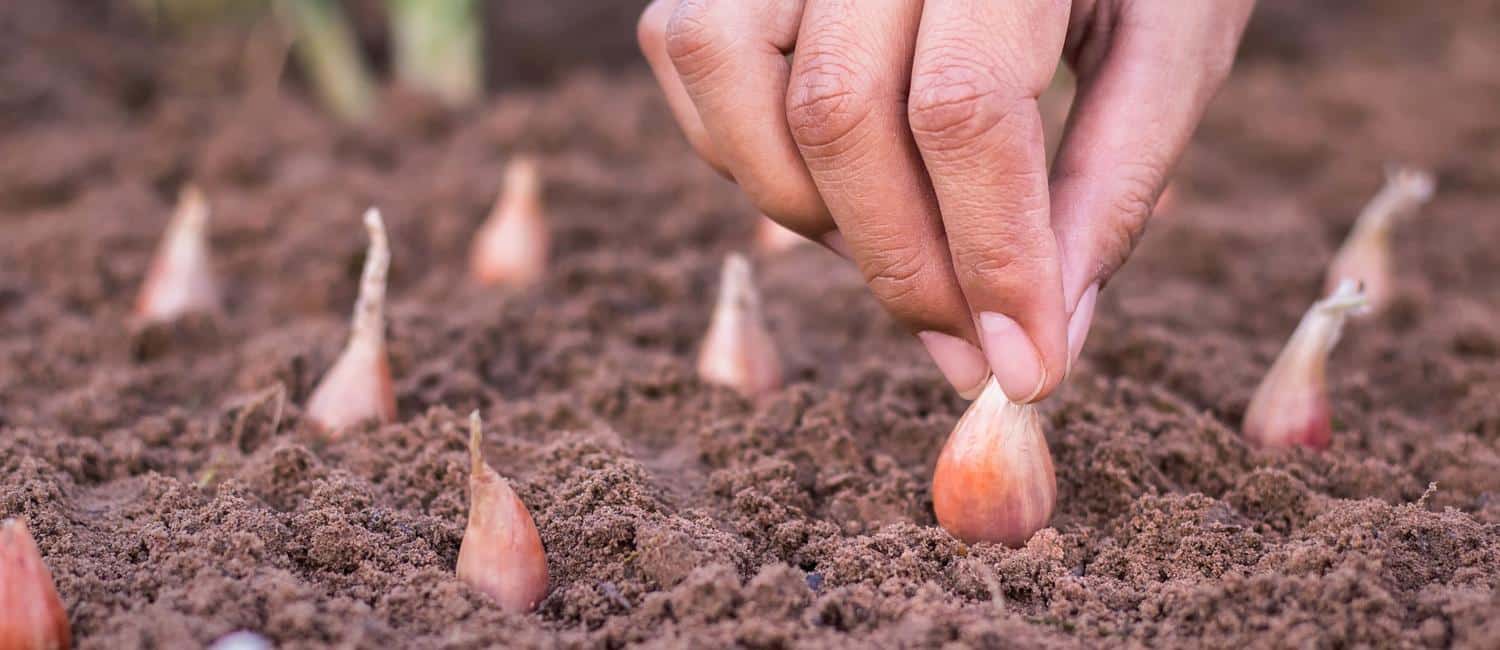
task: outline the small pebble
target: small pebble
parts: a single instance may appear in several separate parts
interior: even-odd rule
[[[271,650],[273,647],[269,640],[253,632],[243,630],[231,633],[217,640],[210,646],[210,650]]]
[[[810,589],[815,592],[819,591],[823,583],[824,579],[821,573],[813,572],[806,575],[806,582],[809,588]]]

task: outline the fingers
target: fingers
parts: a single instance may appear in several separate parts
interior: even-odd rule
[[[1068,355],[1058,244],[1051,228],[1044,143],[1036,99],[1049,80],[1062,49],[1067,23],[1067,5],[1049,0],[1022,0],[1000,3],[983,0],[927,0],[915,48],[908,115],[909,123],[936,194],[957,279],[978,327],[980,341],[998,383],[1012,401],[1029,402],[1044,397],[1064,378]]]
[[[1072,318],[1069,329],[1071,357],[1076,358],[1088,329],[1098,288],[1123,264],[1143,230],[1173,165],[1181,154],[1209,99],[1226,75],[1252,2],[1247,0],[1208,3],[1124,3],[1120,15],[1096,15],[1074,22],[1067,51],[1078,72],[1079,90],[1053,172],[1053,224],[1061,247],[1064,295]],[[1100,3],[1101,11],[1112,11],[1110,3]]]
[[[793,48],[802,11],[802,0],[681,0],[667,24],[666,50],[722,162],[755,205],[767,215],[799,233],[816,238],[833,229],[833,223],[800,156],[786,122],[785,99],[790,67],[785,55]]]
[[[882,305],[921,339],[956,391],[968,398],[976,397],[990,375],[969,310],[955,278],[937,206],[906,122],[906,86],[921,6],[910,0],[807,0],[797,44],[785,109],[792,136],[853,258]]]
[[[715,150],[700,117],[679,77],[666,51],[666,27],[676,4],[675,0],[654,0],[644,11],[638,23],[637,34],[639,45],[655,77],[662,89],[669,107],[690,145],[701,158],[721,174],[728,174]]]

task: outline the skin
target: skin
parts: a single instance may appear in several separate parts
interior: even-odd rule
[[[1128,257],[1205,106],[1227,75],[1254,0],[1005,0],[655,0],[644,12],[637,31],[642,48],[690,145],[707,163],[730,177],[769,218],[852,259],[883,306],[922,340],[954,387],[972,398],[992,372],[1009,399],[1026,403],[1048,396],[1066,375],[1089,329],[1098,290]],[[1057,158],[1048,173],[1038,100],[1061,59],[1077,73],[1078,93]]]

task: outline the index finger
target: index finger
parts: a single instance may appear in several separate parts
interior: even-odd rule
[[[662,89],[669,108],[691,146],[699,156],[718,172],[727,176],[728,172],[706,131],[701,118],[668,55],[666,43],[666,28],[676,4],[675,0],[653,0],[643,12],[637,26],[638,43],[659,85]]]
[[[916,45],[908,119],[936,193],[956,273],[980,332],[980,340],[998,383],[1012,402],[1031,402],[1046,396],[1065,376],[1068,357],[1058,243],[1051,227],[1043,131],[1035,99],[1047,85],[1061,53],[1068,20],[1067,4],[1046,0],[1028,0],[1000,3],[977,0],[927,0]]]

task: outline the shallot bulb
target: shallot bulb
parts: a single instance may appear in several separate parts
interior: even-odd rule
[[[312,421],[335,437],[344,429],[367,420],[389,422],[396,418],[397,412],[385,341],[384,307],[390,252],[386,231],[379,211],[372,208],[364,214],[364,222],[370,238],[370,245],[365,261],[349,339],[339,358],[324,376],[309,400],[306,413]]]
[[[62,650],[70,647],[70,629],[65,610],[49,572],[26,525],[21,521],[10,519],[0,523],[0,648],[7,650]]]
[[[698,374],[704,381],[729,387],[748,397],[758,396],[781,387],[783,377],[780,356],[765,323],[759,293],[754,284],[750,263],[742,254],[730,254],[723,264],[718,299],[698,357]]]
[[[220,305],[220,294],[211,258],[211,251],[206,231],[210,208],[203,192],[190,184],[181,191],[177,206],[149,269],[135,306],[135,316],[145,322],[169,322],[190,313],[216,311]]]
[[[1334,291],[1345,279],[1357,282],[1363,287],[1370,311],[1380,311],[1389,304],[1393,288],[1392,251],[1392,231],[1401,217],[1415,212],[1417,208],[1431,199],[1435,189],[1435,180],[1429,172],[1410,168],[1394,167],[1388,170],[1385,184],[1362,211],[1354,227],[1329,265],[1324,291]]]
[[[1331,295],[1315,303],[1307,312],[1251,398],[1242,425],[1243,434],[1253,444],[1269,447],[1300,446],[1323,450],[1329,445],[1331,437],[1331,411],[1326,384],[1326,366],[1328,357],[1339,339],[1348,315],[1366,305],[1366,298],[1354,280],[1345,280]]]
[[[966,542],[996,542],[1018,548],[1049,522],[1056,500],[1056,480],[1051,456],[1035,405],[1012,403],[992,376],[959,421],[941,451],[932,480],[933,507],[939,524],[955,537]]]
[[[459,578],[493,599],[502,609],[515,612],[531,612],[546,594],[548,579],[547,562],[540,535],[528,510],[507,481],[485,462],[481,448],[482,428],[478,411],[470,415],[470,437],[469,448],[471,464],[470,487],[471,497],[468,521],[458,556],[456,571]]]
[[[505,171],[501,194],[488,218],[475,235],[470,256],[470,274],[482,284],[522,287],[533,284],[543,276],[548,265],[550,234],[541,203],[541,184],[536,162],[529,157],[518,157],[510,162]]]

